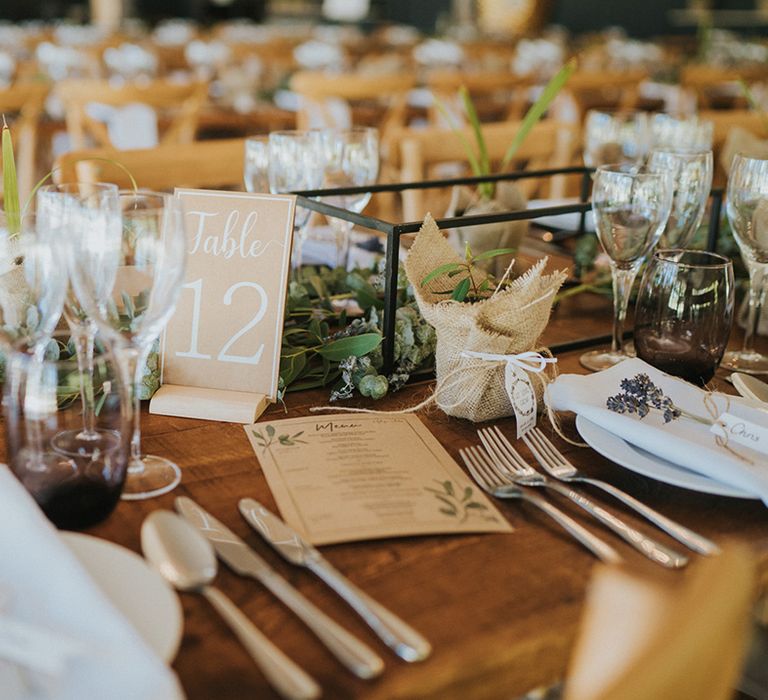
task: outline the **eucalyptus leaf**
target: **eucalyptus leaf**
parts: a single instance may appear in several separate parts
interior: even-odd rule
[[[465,300],[468,294],[470,287],[470,279],[467,277],[462,280],[456,287],[451,294],[451,298],[456,301],[461,302]]]
[[[365,333],[359,335],[340,338],[329,343],[318,349],[318,353],[329,360],[336,361],[340,361],[350,356],[361,356],[370,352],[379,346],[382,340],[382,336],[377,333]]]

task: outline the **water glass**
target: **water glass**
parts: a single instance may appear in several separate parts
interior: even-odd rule
[[[669,216],[672,200],[671,178],[666,174],[649,172],[620,166],[604,166],[597,169],[593,185],[592,204],[598,238],[603,249],[610,259],[613,282],[614,315],[612,345],[610,351],[595,350],[584,354],[580,357],[581,364],[590,370],[599,371],[608,368],[627,358],[623,341],[624,324],[632,286],[641,265],[659,239]]]
[[[673,197],[670,215],[659,243],[660,248],[686,248],[694,236],[704,215],[712,184],[713,170],[712,150],[686,150],[670,148],[654,148],[649,155],[647,167],[650,171],[666,173],[672,175]]]
[[[66,333],[57,332],[39,355],[17,348],[6,356],[3,407],[8,465],[52,522],[63,529],[80,529],[92,526],[107,517],[118,502],[125,480],[129,456],[131,415],[131,405],[121,371],[112,354],[99,345],[93,360],[93,374],[89,376],[80,370],[74,347]],[[60,434],[82,429],[83,395],[93,396],[96,404],[95,426],[113,439],[90,448],[86,442],[71,450],[61,448],[56,439]]]
[[[655,251],[642,279],[636,303],[634,340],[637,356],[660,370],[702,386],[712,379],[726,349],[734,314],[734,284],[733,267],[730,260],[716,253],[677,249]]]

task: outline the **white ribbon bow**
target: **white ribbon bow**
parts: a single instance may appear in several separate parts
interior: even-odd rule
[[[530,372],[539,373],[543,371],[548,364],[552,364],[557,362],[557,358],[551,357],[546,357],[535,351],[531,351],[515,354],[498,354],[484,353],[472,351],[463,351],[461,354],[462,357],[479,359],[487,361],[493,361],[504,362],[508,365],[514,365]]]

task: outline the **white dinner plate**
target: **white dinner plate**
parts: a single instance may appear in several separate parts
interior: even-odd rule
[[[707,477],[674,464],[633,445],[580,415],[576,419],[577,430],[587,444],[600,454],[610,460],[637,473],[668,484],[704,493],[738,498],[757,499],[758,497],[735,487],[718,482]]]
[[[183,615],[181,605],[177,595],[167,582],[136,553],[106,540],[80,533],[62,532],[61,537],[105,595],[133,626],[151,649],[166,662],[170,663],[175,657],[180,644],[183,630]]]

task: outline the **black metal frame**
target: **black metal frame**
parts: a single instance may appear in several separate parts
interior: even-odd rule
[[[382,323],[383,341],[383,373],[391,372],[394,360],[394,339],[400,245],[401,236],[416,232],[422,227],[423,221],[396,223],[356,213],[333,205],[316,198],[368,193],[397,192],[414,189],[429,189],[461,185],[475,185],[485,182],[516,181],[523,179],[550,177],[556,175],[582,175],[579,201],[572,204],[542,208],[436,219],[437,226],[442,229],[521,220],[532,220],[543,217],[572,213],[581,213],[577,234],[584,233],[585,217],[592,204],[587,200],[591,189],[591,175],[595,169],[578,166],[527,171],[520,171],[480,177],[468,177],[354,187],[332,188],[296,192],[298,205],[334,218],[338,218],[368,229],[386,234],[385,265],[385,293]],[[719,233],[722,190],[712,190],[712,203],[708,235],[708,250],[714,250]],[[552,352],[565,352],[608,342],[611,336],[597,336],[556,344],[551,347]]]

